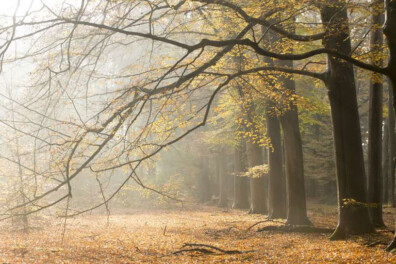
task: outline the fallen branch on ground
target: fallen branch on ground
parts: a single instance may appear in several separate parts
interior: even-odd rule
[[[216,252],[207,249],[201,248],[195,248],[191,249],[183,249],[173,252],[172,254],[176,255],[184,252],[198,252],[206,254],[213,254]]]
[[[388,245],[388,243],[386,242],[381,241],[377,241],[371,242],[367,241],[367,242],[362,245],[364,245],[368,247],[375,247],[377,245]]]
[[[185,243],[181,248],[181,249],[172,253],[173,254],[179,254],[183,252],[200,252],[206,254],[216,254],[220,253],[225,254],[241,254],[253,252],[255,251],[251,250],[247,251],[231,250],[225,250],[215,246],[204,244],[189,243]]]

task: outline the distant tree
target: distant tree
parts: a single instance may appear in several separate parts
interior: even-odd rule
[[[234,199],[232,207],[236,209],[249,209],[250,206],[249,201],[249,178],[243,175],[247,170],[246,146],[245,140],[242,138],[234,148]]]

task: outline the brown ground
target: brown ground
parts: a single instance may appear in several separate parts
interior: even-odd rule
[[[194,208],[164,211],[136,212],[131,214],[110,216],[110,225],[106,225],[106,216],[91,215],[69,220],[63,244],[61,243],[63,226],[61,221],[40,217],[31,224],[37,226],[27,234],[13,231],[10,225],[3,223],[0,227],[0,263],[177,263],[238,263],[242,262],[251,263],[396,263],[396,256],[384,251],[385,245],[368,246],[364,244],[375,242],[389,242],[393,234],[385,231],[361,237],[352,237],[345,241],[332,242],[327,239],[330,234],[322,233],[288,233],[277,231],[256,232],[258,228],[271,225],[281,225],[277,223],[269,222],[255,226],[251,231],[245,231],[248,227],[265,217],[258,215],[250,215],[238,210],[223,210],[213,207]],[[334,228],[337,216],[334,207],[325,207],[311,206],[309,217],[317,227]],[[174,256],[173,252],[180,250],[184,243],[204,243],[227,250],[252,251],[239,254],[226,254],[222,253],[208,254],[197,252],[183,252]],[[385,216],[388,226],[393,226],[393,216],[390,209],[385,209]]]

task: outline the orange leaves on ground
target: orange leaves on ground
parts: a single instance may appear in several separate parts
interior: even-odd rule
[[[247,231],[248,227],[266,217],[258,215],[248,215],[245,211],[233,210],[225,211],[212,207],[200,207],[180,210],[141,212],[111,216],[109,224],[107,224],[106,216],[92,215],[69,220],[63,244],[61,242],[63,226],[61,221],[47,218],[33,219],[32,224],[33,228],[28,234],[12,231],[12,227],[4,223],[0,228],[0,263],[242,263],[396,263],[396,257],[384,251],[385,246],[381,244],[371,247],[366,246],[367,242],[381,241],[386,242],[390,240],[392,235],[388,232],[380,232],[362,237],[352,237],[345,241],[330,242],[327,234],[315,233],[284,233],[277,231],[256,232],[257,229],[267,225],[282,225],[277,222],[265,222]],[[335,208],[312,206],[310,217],[317,227],[334,228],[337,217]],[[242,251],[242,254],[224,254],[215,250],[215,254],[207,254],[200,252],[184,252],[174,255],[185,243],[194,243],[210,245],[226,250]],[[392,214],[386,209],[385,215],[388,225],[392,226]]]

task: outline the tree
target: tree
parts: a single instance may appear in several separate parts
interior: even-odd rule
[[[228,196],[227,192],[228,180],[228,175],[226,161],[226,153],[224,148],[220,148],[219,152],[217,154],[217,161],[216,161],[218,165],[219,187],[219,197],[218,206],[221,207],[227,207],[228,205]]]
[[[250,213],[259,214],[268,214],[267,197],[266,186],[265,175],[262,174],[250,175],[250,182],[251,202]],[[250,168],[253,168],[257,166],[263,165],[263,161],[262,150],[260,146],[256,143],[252,142],[251,140],[247,140],[246,144],[247,154],[248,163]]]
[[[232,207],[236,209],[249,209],[250,206],[249,201],[249,178],[241,174],[245,173],[247,170],[246,147],[245,140],[242,138],[234,148],[234,189],[234,201]]]
[[[198,193],[200,202],[206,202],[210,201],[212,197],[210,181],[209,173],[209,169],[208,158],[206,155],[202,155],[200,160],[200,164],[199,169],[200,167],[200,172],[198,178],[198,188],[199,192]]]
[[[389,136],[389,125],[388,118],[386,118],[384,128],[383,146],[382,149],[383,153],[382,154],[383,160],[382,166],[383,180],[383,200],[382,198],[383,203],[387,203],[389,198],[388,191],[389,187],[388,182],[389,176],[388,171],[389,173],[389,142],[388,144]]]
[[[286,180],[283,171],[282,164],[283,166],[282,155],[281,132],[280,124],[278,119],[275,113],[274,113],[269,106],[266,113],[267,127],[267,136],[270,140],[271,146],[269,153],[269,184],[268,188],[269,204],[269,208],[268,219],[287,218],[286,201]]]
[[[373,74],[372,77],[370,90],[369,122],[369,131],[368,154],[368,202],[376,204],[376,206],[370,209],[370,214],[374,226],[385,227],[382,216],[382,149],[382,102],[383,94],[382,76],[377,74]],[[373,51],[372,60],[374,65],[382,66],[383,55],[381,53],[383,42],[383,38],[382,33],[378,27],[383,24],[383,10],[380,5],[383,5],[382,1],[376,1],[380,8],[376,12],[374,8],[372,19],[374,27],[371,34],[371,40],[370,44]]]
[[[339,212],[339,219],[337,228],[331,238],[334,239],[344,238],[347,233],[358,234],[373,231],[368,214],[367,208],[353,205],[348,205],[344,202],[349,199],[360,202],[366,202],[365,186],[364,184],[365,174],[361,136],[353,69],[352,64],[340,60],[330,55],[328,59],[329,69],[325,81],[329,94],[333,123],[333,127],[337,173]],[[326,25],[326,34],[323,41],[326,49],[335,50],[340,53],[351,54],[352,50],[351,46],[347,12],[342,1],[333,1],[329,4],[324,4],[321,8],[321,15],[324,25]]]
[[[306,201],[303,156],[302,143],[299,125],[298,114],[296,105],[292,102],[291,104],[284,107],[286,110],[279,118],[283,133],[285,152],[286,174],[286,181],[288,198],[287,223],[291,225],[312,225],[307,216]],[[280,80],[291,95],[291,97],[295,96],[295,82],[289,77],[281,77]],[[291,61],[287,61],[280,64],[286,68],[293,68],[293,64]]]

